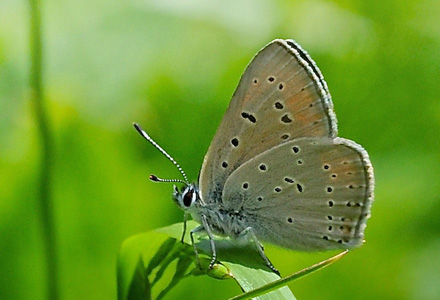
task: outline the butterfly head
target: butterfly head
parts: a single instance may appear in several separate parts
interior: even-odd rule
[[[179,190],[175,185],[174,188],[173,195],[173,199],[177,204],[180,207],[184,210],[190,210],[195,207],[196,203],[198,203],[200,200],[198,188],[195,184],[185,184],[181,190]]]

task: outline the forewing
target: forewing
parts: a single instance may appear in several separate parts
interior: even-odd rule
[[[225,209],[241,210],[247,215],[246,224],[253,228],[258,238],[288,248],[308,251],[341,248],[352,248],[362,244],[367,219],[370,213],[370,207],[373,200],[374,177],[372,167],[367,154],[362,147],[351,141],[340,138],[301,138],[277,146],[255,157],[242,165],[230,175],[225,184],[223,195]]]
[[[337,133],[336,122],[329,93],[320,71],[305,51],[293,41],[275,40],[269,44],[258,53],[250,63],[242,76],[228,108],[205,157],[200,175],[199,182],[202,198],[206,202],[222,202],[221,194],[226,178],[242,164],[259,154],[281,143],[287,142],[299,137],[335,137]]]

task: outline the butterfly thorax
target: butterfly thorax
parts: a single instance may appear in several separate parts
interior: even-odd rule
[[[214,233],[219,235],[223,235],[231,237],[236,237],[248,227],[247,216],[242,210],[231,209],[223,207],[217,203],[205,203],[200,196],[199,190],[197,184],[187,184],[180,191],[175,187],[173,197],[176,203],[185,211],[191,215],[193,219],[203,225],[208,224],[210,230]],[[205,219],[205,223],[203,221]]]
[[[192,217],[196,220],[201,219],[202,214],[206,219],[212,232],[219,235],[223,235],[228,236],[234,238],[238,237],[248,226],[247,223],[247,215],[241,211],[237,210],[229,210],[221,207],[217,204],[213,204],[203,205],[202,203],[196,213],[192,213]]]

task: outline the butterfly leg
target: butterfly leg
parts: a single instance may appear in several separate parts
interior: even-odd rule
[[[195,254],[196,259],[196,263],[199,268],[202,269],[199,257],[197,248],[195,244],[194,237],[194,233],[199,233],[205,231],[205,229],[203,226],[199,226],[194,229],[190,231],[190,236],[191,242],[193,246]]]
[[[279,271],[276,269],[270,261],[265,254],[263,245],[260,243],[256,236],[252,227],[248,227],[240,233],[240,236],[246,237],[250,235],[250,240],[252,240],[255,244],[258,250],[260,255],[263,259],[268,267],[274,272],[278,275],[280,275]]]
[[[187,225],[188,214],[186,212],[184,215],[183,233],[182,234],[181,241],[182,245],[184,242],[184,238],[186,233]]]
[[[212,254],[212,258],[209,265],[209,268],[212,268],[216,260],[216,251],[215,246],[214,239],[209,226],[207,222],[206,218],[203,214],[201,218],[202,222],[202,226],[199,226],[192,230],[190,233],[191,242],[194,248],[194,253],[195,251],[197,265],[198,265],[201,270],[201,265],[199,257],[197,248],[195,244],[194,238],[193,234],[198,233],[205,232],[208,236],[209,237]]]
[[[216,260],[216,252],[214,240],[210,227],[207,221],[206,216],[202,214],[201,216],[202,224],[204,228],[207,233],[210,240],[210,244],[212,253],[212,258],[210,263],[209,266],[210,270],[212,268]]]

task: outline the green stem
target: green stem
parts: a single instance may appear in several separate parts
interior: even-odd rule
[[[348,250],[345,251],[330,258],[321,262],[304,269],[298,272],[281,279],[272,282],[253,290],[239,295],[229,299],[230,300],[234,300],[249,299],[268,293],[272,291],[280,288],[295,280],[311,273],[329,265],[339,260],[343,256],[348,253]]]
[[[41,145],[41,160],[39,182],[39,192],[38,196],[44,248],[47,272],[47,279],[48,299],[55,300],[59,298],[57,279],[57,266],[56,243],[54,228],[53,207],[51,187],[52,169],[52,156],[53,158],[51,131],[49,120],[44,107],[44,97],[42,80],[43,68],[42,60],[41,17],[41,4],[39,0],[29,0],[30,8],[30,43],[31,57],[30,80],[30,96],[34,109],[39,137]]]

